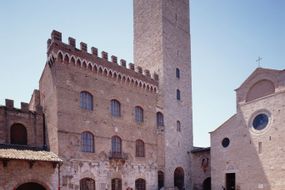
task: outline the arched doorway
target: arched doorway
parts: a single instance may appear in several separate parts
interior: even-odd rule
[[[163,186],[164,188],[164,173],[162,171],[158,171],[158,190],[160,190]]]
[[[46,190],[46,188],[45,188],[41,185],[37,183],[31,182],[27,183],[21,185],[17,188],[15,189],[18,190]]]
[[[179,167],[175,169],[174,174],[174,186],[178,188],[180,190],[182,190],[184,187],[184,172],[183,168]]]
[[[209,177],[207,178],[203,181],[203,190],[211,190],[211,178]]]

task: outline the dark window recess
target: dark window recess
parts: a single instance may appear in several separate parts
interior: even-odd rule
[[[24,125],[20,124],[13,124],[10,129],[10,143],[13,144],[23,145],[27,145],[27,131]]]
[[[163,186],[164,188],[164,173],[162,171],[158,171],[158,190],[160,190]]]
[[[178,78],[179,80],[180,76],[180,71],[177,67],[176,70],[176,78]]]
[[[157,112],[156,117],[157,115],[157,126],[159,127],[164,126],[164,118],[162,113],[161,112]]]
[[[181,125],[180,121],[177,121],[177,132],[181,132]]]
[[[176,98],[177,100],[181,100],[180,90],[178,88],[176,91]]]
[[[225,148],[229,146],[230,142],[229,137],[228,139],[227,137],[223,139],[222,142],[222,146]]]
[[[269,119],[267,115],[262,113],[262,114],[257,115],[254,119],[252,124],[253,128],[257,130],[261,130],[265,128],[268,125]]]

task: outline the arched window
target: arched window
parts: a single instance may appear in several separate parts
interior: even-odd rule
[[[94,180],[90,178],[84,178],[80,180],[80,190],[95,190],[95,180]]]
[[[177,132],[181,132],[181,124],[179,120],[177,120]]]
[[[144,119],[144,113],[142,112],[144,112],[142,108],[138,106],[136,106],[135,109],[135,119],[137,123],[142,123]]]
[[[90,92],[83,91],[81,92],[80,93],[80,107],[83,109],[89,110],[93,110],[93,98],[92,94],[88,93]]]
[[[122,190],[122,180],[118,178],[114,178],[113,180],[112,178],[111,184],[112,182],[112,186],[111,190]]]
[[[157,118],[157,126],[159,127],[164,126],[164,118],[162,113],[161,112],[157,112],[156,116]]]
[[[176,68],[176,78],[178,78],[179,80],[180,76],[180,72],[179,68]]]
[[[84,152],[92,152],[96,151],[94,149],[94,135],[90,132],[83,132],[81,135],[81,151]]]
[[[135,183],[136,190],[145,190],[146,188],[146,181],[144,179],[140,178],[136,180]]]
[[[176,98],[177,100],[181,100],[180,90],[178,88],[176,91]]]
[[[164,188],[164,173],[162,171],[158,171],[158,189],[160,190],[163,186]]]
[[[175,169],[174,174],[174,186],[178,188],[180,190],[182,190],[184,187],[184,172],[183,168],[179,167]]]
[[[112,155],[114,156],[118,156],[119,158],[122,154],[122,142],[121,138],[117,136],[113,136],[112,139]]]
[[[10,143],[13,144],[23,145],[27,145],[27,131],[24,125],[20,124],[13,124],[10,129]]]
[[[145,157],[145,145],[143,141],[141,140],[136,140],[136,157]]]
[[[112,116],[119,117],[121,116],[121,105],[119,101],[114,99],[112,100],[111,101],[111,112]]]

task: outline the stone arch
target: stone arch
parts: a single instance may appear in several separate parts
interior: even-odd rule
[[[75,63],[75,57],[73,56],[71,56],[70,63],[74,65],[75,65],[76,61]]]
[[[98,69],[98,68],[96,64],[94,64],[93,67],[93,71],[97,73]]]
[[[63,54],[60,50],[57,55],[58,60],[61,62],[63,61]]]
[[[108,76],[108,71],[105,67],[103,72],[104,76]]]
[[[122,77],[120,73],[118,75],[118,79],[119,81],[122,80]]]
[[[275,86],[273,82],[269,80],[265,79],[264,79],[262,80],[261,80],[252,85],[247,93],[246,98],[246,102],[247,102],[266,96],[275,93]]]
[[[28,187],[22,185],[29,184],[27,185],[31,184],[38,185],[38,187],[40,187],[39,189],[31,188],[34,190],[51,190],[51,188],[49,188],[49,186],[43,182],[35,179],[30,179],[32,180],[26,180],[18,181],[17,184],[16,184],[14,189],[17,190],[31,190],[31,189],[28,185]]]
[[[116,73],[118,72],[114,72],[113,74],[113,78],[116,79],[117,79],[118,74]]]
[[[182,190],[184,187],[184,169],[181,167],[177,167],[174,172],[174,186],[178,188],[180,190]]]
[[[88,63],[87,69],[91,71],[93,70],[92,64],[90,63]]]
[[[156,93],[157,92],[157,88],[155,86],[154,88],[154,92]]]
[[[207,178],[203,181],[203,190],[211,190],[211,177],[209,177]]]
[[[76,65],[79,67],[81,67],[81,61],[79,57],[76,62]]]
[[[111,77],[112,79],[113,75],[112,70],[109,70],[108,73],[108,77]]]
[[[82,68],[87,69],[87,64],[85,60],[82,62]]]
[[[65,54],[64,59],[64,63],[67,63],[68,65],[69,61],[69,55],[67,54]]]
[[[103,69],[100,65],[98,70],[99,74],[103,74]]]

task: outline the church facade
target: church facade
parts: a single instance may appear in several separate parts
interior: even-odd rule
[[[189,0],[134,0],[134,64],[118,58],[94,47],[89,48],[85,42],[76,43],[76,39],[69,37],[67,42],[62,41],[62,33],[54,30],[47,42],[47,60],[39,82],[39,89],[34,91],[30,103],[21,103],[21,108],[15,108],[12,100],[6,99],[6,106],[0,106],[0,184],[0,190],[60,190],[121,190],[125,189],[148,190],[166,189],[171,190],[208,190],[215,189],[240,190],[269,189],[280,190],[285,188],[282,179],[284,175],[284,144],[282,140],[284,120],[284,96],[285,74],[281,71],[258,68],[237,90],[237,113],[221,126],[211,133],[211,148],[193,147],[192,113],[191,63],[189,8]]]

